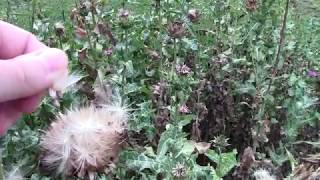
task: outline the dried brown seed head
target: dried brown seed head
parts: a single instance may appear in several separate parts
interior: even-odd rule
[[[76,29],[74,31],[77,38],[82,39],[87,36],[87,32],[83,29],[79,27],[76,27]]]
[[[188,15],[187,16],[190,21],[194,23],[198,22],[200,18],[200,14],[199,10],[195,9],[191,9],[188,11]]]
[[[55,26],[55,31],[56,35],[60,37],[64,35],[65,31],[65,28],[62,23],[56,23]]]
[[[170,36],[174,38],[181,38],[185,35],[186,31],[185,27],[184,27],[182,22],[175,21],[177,22],[170,23],[168,26],[168,31]]]
[[[249,11],[253,12],[257,10],[258,6],[258,0],[245,0],[246,9]]]

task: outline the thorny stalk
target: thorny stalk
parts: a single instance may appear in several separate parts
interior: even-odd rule
[[[280,59],[280,54],[284,43],[285,37],[285,30],[286,26],[290,0],[287,0],[283,19],[282,24],[282,26],[280,32],[280,38],[276,56],[275,61],[273,65],[272,74],[272,78],[271,76],[270,82],[266,91],[266,94],[268,94],[270,90],[274,80],[277,74],[277,67],[279,63]],[[258,123],[257,131],[256,133],[260,132],[263,127],[262,123],[264,123],[260,121],[265,115],[265,103],[263,103],[259,109],[257,115],[259,117],[255,118],[259,120]],[[253,150],[255,151],[258,144],[257,140],[256,139],[253,146]],[[254,137],[253,139],[255,139]]]
[[[278,47],[275,61],[273,66],[272,75],[270,82],[268,86],[267,93],[270,91],[271,85],[272,85],[276,75],[277,75],[277,67],[279,63],[280,59],[280,55],[285,39],[285,31],[287,20],[288,13],[289,9],[289,6],[290,0],[287,0],[286,3],[286,4],[282,26],[280,33],[280,38]]]

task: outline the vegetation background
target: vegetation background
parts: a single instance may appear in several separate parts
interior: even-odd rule
[[[2,161],[6,172],[18,169],[25,178],[36,180],[51,179],[39,170],[39,146],[40,136],[59,112],[64,112],[73,106],[89,103],[94,99],[93,87],[99,71],[108,82],[116,86],[132,110],[127,137],[128,146],[121,154],[116,167],[110,174],[98,174],[100,179],[251,179],[258,168],[266,169],[273,175],[281,179],[296,176],[299,165],[306,166],[305,161],[313,155],[312,171],[304,170],[304,174],[311,175],[319,167],[320,129],[319,97],[320,48],[320,3],[316,0],[291,1],[257,0],[104,0],[0,0],[0,19],[13,23],[30,31],[49,46],[63,49],[69,56],[71,69],[86,75],[76,88],[63,96],[60,107],[56,107],[52,99],[46,96],[37,112],[30,115],[26,115],[1,139]],[[249,158],[244,152],[251,152],[256,157],[244,168],[245,160]],[[269,159],[272,164],[264,161]]]

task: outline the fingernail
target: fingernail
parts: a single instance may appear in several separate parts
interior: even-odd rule
[[[47,50],[46,49],[45,53],[42,53],[42,56],[44,56],[48,62],[47,62],[49,67],[49,71],[50,73],[54,73],[59,71],[63,71],[64,72],[67,68],[67,59],[68,59],[66,54],[61,50],[53,48],[51,48]]]
[[[58,79],[62,77],[66,74],[68,73],[68,68],[67,70],[68,63],[66,54],[61,50],[53,48],[51,48],[46,50],[40,54],[38,55],[43,59],[45,59],[47,68],[48,76],[49,80],[52,82],[53,82],[57,79]]]

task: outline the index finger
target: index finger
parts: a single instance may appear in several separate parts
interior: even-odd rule
[[[10,59],[15,57],[18,56],[29,53],[42,48],[46,48],[46,46],[38,40],[37,39],[34,35],[27,31],[8,23],[0,20],[0,59]]]

